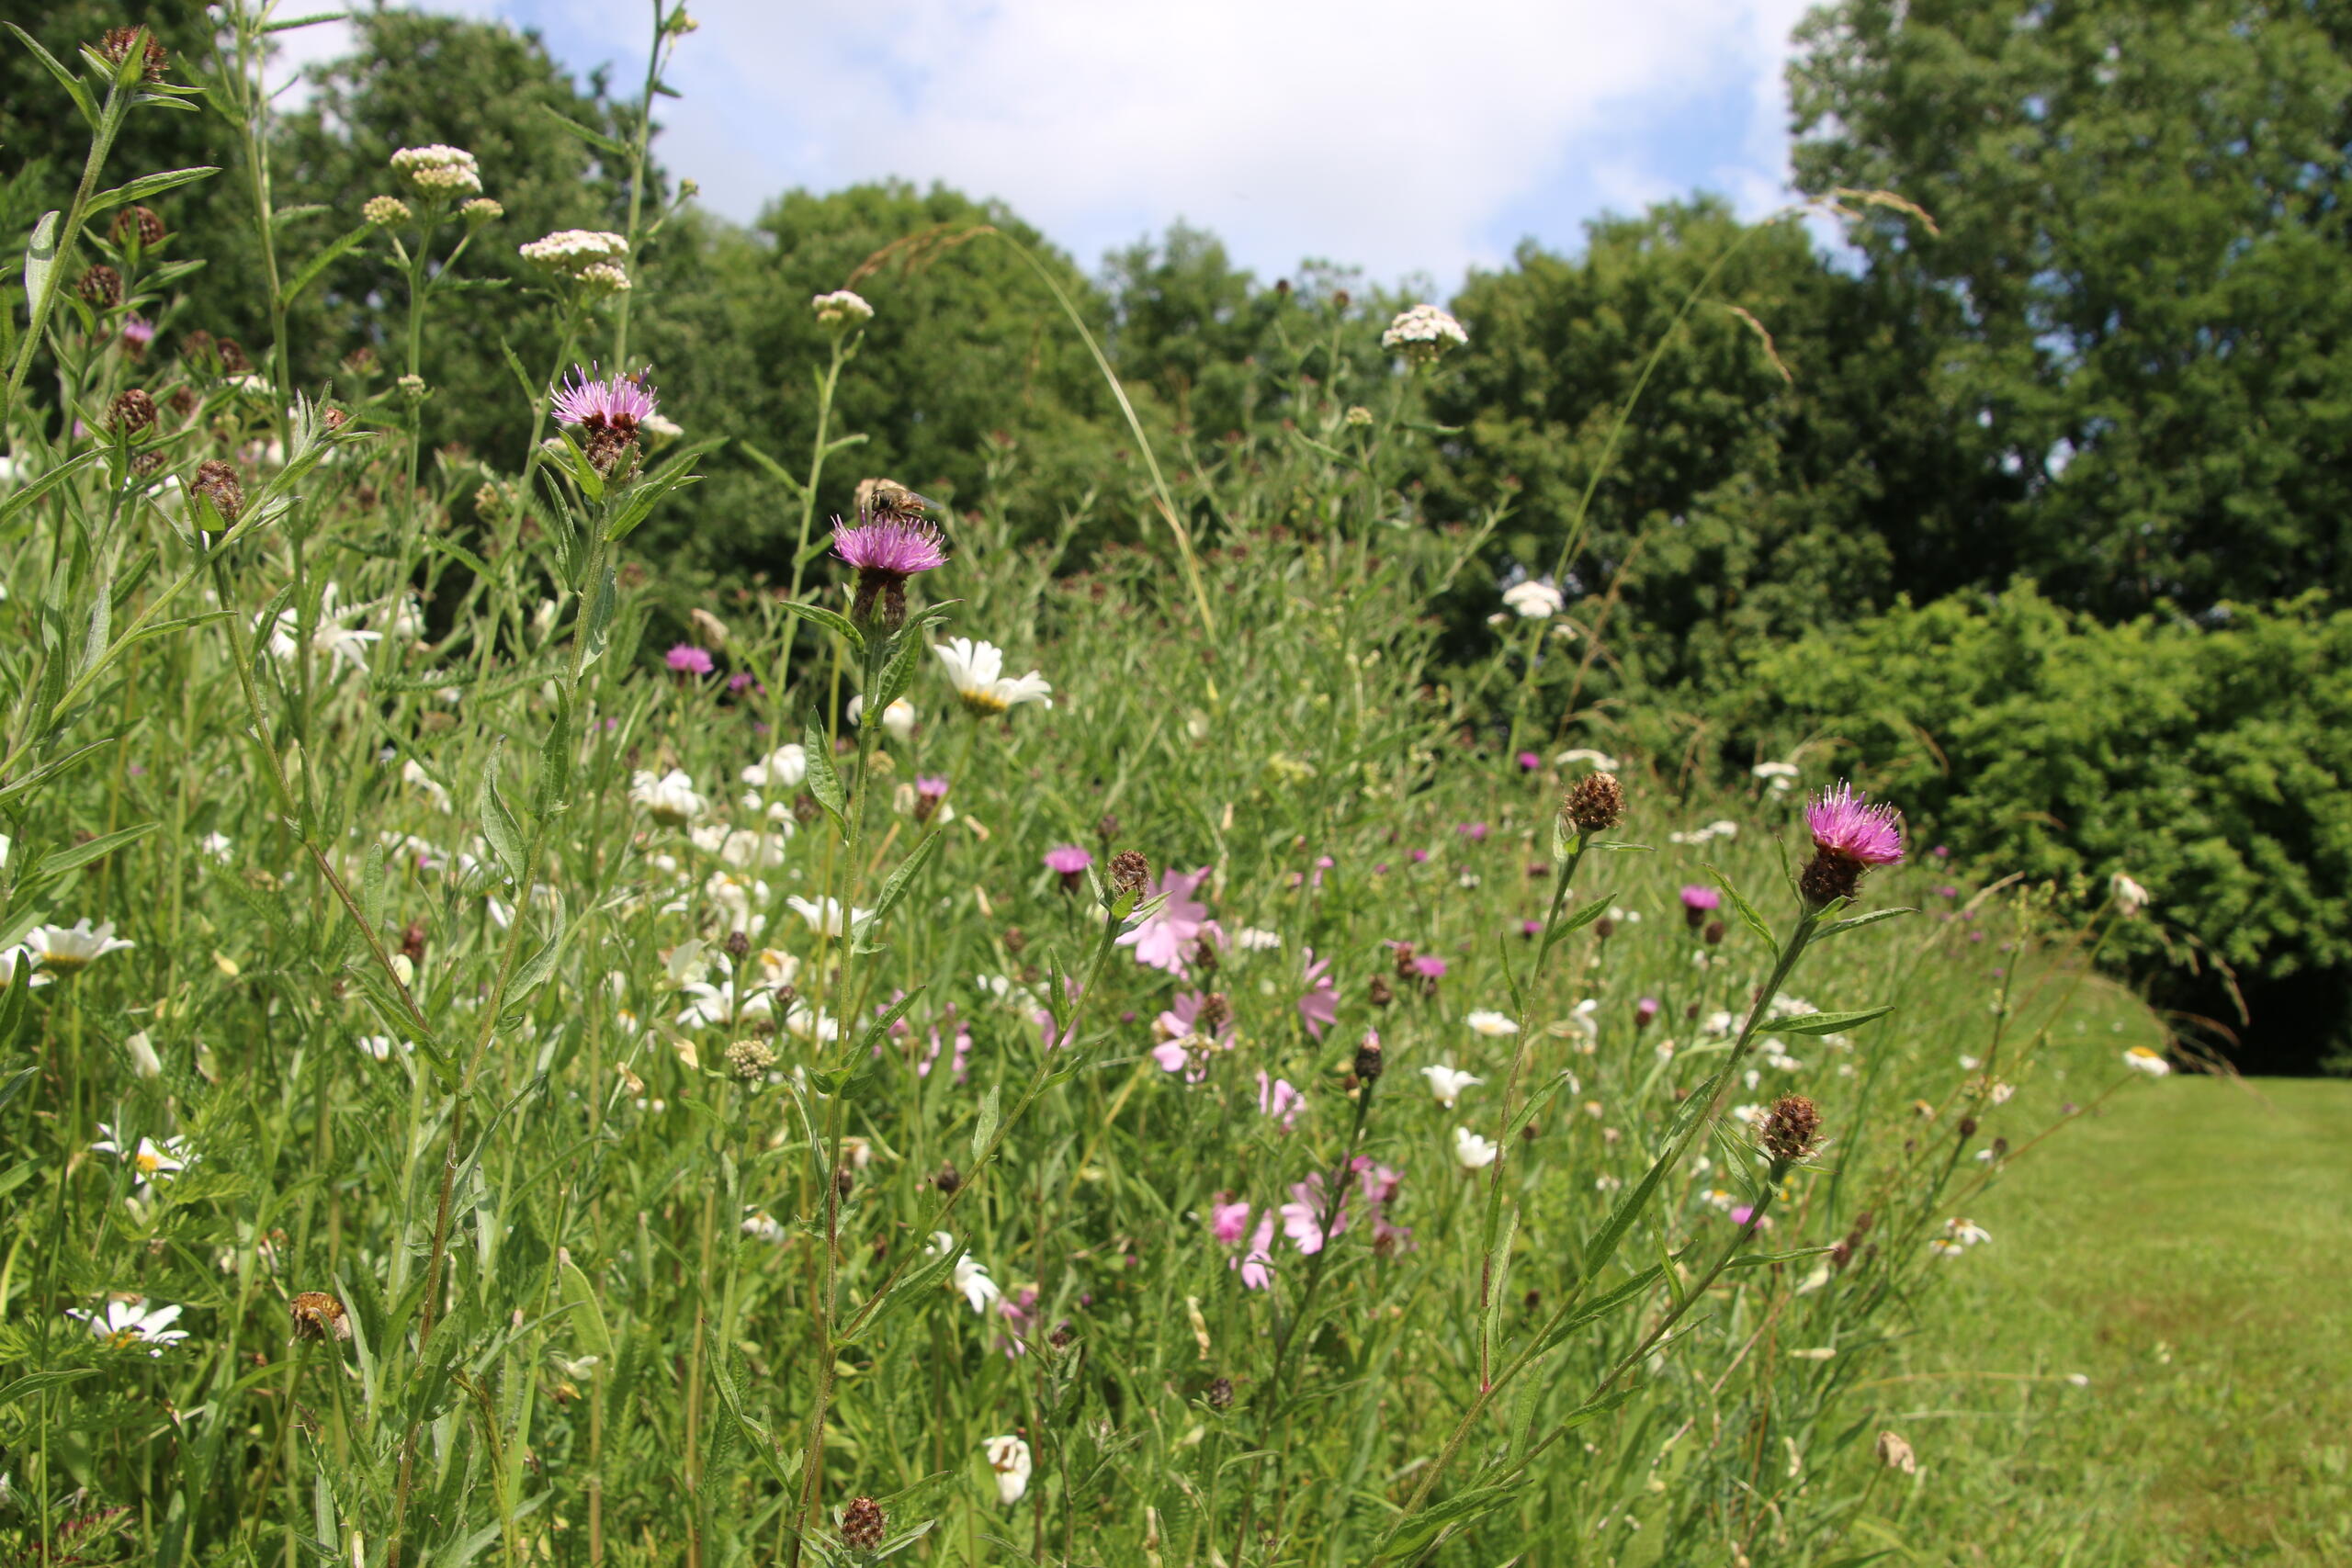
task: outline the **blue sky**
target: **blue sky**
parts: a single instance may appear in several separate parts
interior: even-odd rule
[[[1786,199],[1786,110],[1780,73],[1805,0],[1193,0],[1149,5],[1080,0],[689,0],[700,28],[679,45],[660,155],[719,212],[746,220],[779,191],[895,175],[1000,197],[1091,268],[1106,251],[1182,219],[1218,232],[1241,263],[1272,278],[1309,255],[1358,265],[1382,283],[1419,277],[1449,291],[1470,266],[1500,265],[1522,238],[1573,251],[1589,217],[1703,187],[1723,192],[1752,216]],[[558,58],[581,73],[608,61],[623,84],[641,77],[650,13],[635,0],[427,0],[435,6],[537,28]],[[305,59],[334,50],[335,28],[300,38]]]

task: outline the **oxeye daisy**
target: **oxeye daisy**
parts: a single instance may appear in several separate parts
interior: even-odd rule
[[[958,637],[948,643],[932,647],[967,710],[989,717],[1023,703],[1034,703],[1051,708],[1051,687],[1036,670],[1016,679],[1003,676],[1003,651],[989,643]]]

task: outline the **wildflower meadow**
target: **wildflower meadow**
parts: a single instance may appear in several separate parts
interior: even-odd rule
[[[664,62],[698,39],[676,0],[656,0],[646,96],[600,156],[626,175],[607,228],[514,232],[492,148],[406,144],[321,243],[274,204],[272,7],[232,0],[210,53],[170,51],[134,19],[91,38],[10,25],[88,149],[69,205],[37,216],[0,345],[0,1554],[12,1563],[456,1564],[1807,1564],[2143,1561],[2062,1478],[2023,1508],[1920,1390],[2018,1242],[1993,1205],[2103,1118],[2191,1088],[2165,1026],[2099,964],[2154,897],[2127,873],[2082,899],[1963,859],[1913,828],[1905,794],[1822,748],[1706,774],[1583,723],[1563,683],[1594,645],[1568,611],[1593,500],[1554,520],[1558,556],[1495,575],[1522,494],[1444,511],[1412,465],[1463,434],[1431,413],[1430,383],[1471,332],[1436,304],[1321,315],[1247,372],[1286,423],[1182,452],[1138,415],[1091,321],[1019,233],[978,224],[928,243],[996,250],[1054,294],[1034,331],[1081,351],[1129,446],[1088,507],[1132,513],[1134,536],[1080,549],[996,491],[968,504],[865,463],[866,346],[890,306],[863,275],[793,305],[813,353],[767,369],[815,396],[814,440],[758,468],[776,545],[761,578],[679,604],[667,540],[695,528],[719,446],[644,352],[645,256],[688,199],[645,178]],[[494,254],[524,269],[481,414],[528,430],[511,464],[428,440],[426,421],[473,418],[424,369]],[[176,216],[198,202],[244,214],[243,289],[267,333],[240,344],[190,306]],[[341,258],[370,256],[392,283],[364,299],[373,358],[311,378],[295,323]],[[119,167],[123,127],[196,110],[235,127],[237,169]],[[2095,1417],[2107,1391],[2077,1364],[2018,1356],[2023,1392],[1974,1435]]]

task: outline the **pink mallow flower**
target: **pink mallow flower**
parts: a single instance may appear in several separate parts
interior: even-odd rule
[[[1211,1207],[1211,1224],[1213,1235],[1219,1245],[1229,1247],[1238,1246],[1247,1231],[1252,1206],[1247,1200],[1227,1201],[1221,1192]]]
[[[1261,1068],[1257,1074],[1260,1107],[1262,1113],[1280,1122],[1283,1132],[1291,1131],[1304,1104],[1304,1093],[1283,1079],[1271,1077]]]
[[[1284,1235],[1304,1256],[1319,1252],[1327,1241],[1344,1232],[1348,1222],[1344,1190],[1328,1216],[1324,1179],[1319,1172],[1291,1187],[1293,1201],[1279,1207]]]
[[[955,1006],[951,1002],[942,1021],[952,1031],[953,1049],[950,1065],[955,1081],[960,1084],[968,1077],[967,1059],[972,1046],[972,1039],[967,1024],[956,1017]],[[942,1052],[941,1024],[934,1024],[928,1029],[930,1050],[917,1068],[919,1077],[926,1077]]]
[[[1063,892],[1068,893],[1076,891],[1085,872],[1093,864],[1093,855],[1081,846],[1066,844],[1053,847],[1043,857],[1043,865],[1058,875]]]
[[[1235,1029],[1228,1014],[1205,1032],[1199,1027],[1200,1011],[1208,998],[1205,993],[1194,991],[1179,994],[1153,1022],[1163,1041],[1149,1053],[1157,1065],[1165,1072],[1183,1071],[1187,1083],[1200,1083],[1207,1077],[1206,1053],[1231,1049]]]
[[[1319,1041],[1327,1029],[1337,1021],[1338,994],[1329,976],[1329,960],[1316,961],[1313,949],[1305,950],[1304,982],[1307,988],[1297,1003],[1297,1009],[1311,1037]]]
[[[1238,1268],[1243,1288],[1254,1291],[1266,1289],[1271,1284],[1272,1258],[1271,1247],[1276,1222],[1275,1215],[1270,1213],[1262,1216],[1244,1255],[1228,1262],[1228,1268]]]
[[[1207,867],[1188,874],[1171,869],[1162,874],[1156,891],[1166,896],[1166,902],[1141,923],[1117,939],[1118,945],[1134,947],[1137,963],[1183,977],[1189,976],[1184,954],[1206,933],[1220,949],[1225,943],[1222,929],[1207,917],[1207,906],[1193,896],[1211,873]]]

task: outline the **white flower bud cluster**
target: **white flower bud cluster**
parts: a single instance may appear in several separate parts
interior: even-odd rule
[[[831,328],[843,329],[861,325],[874,318],[875,312],[871,305],[856,293],[846,289],[813,296],[812,308],[820,325]]]
[[[1467,334],[1457,320],[1447,311],[1425,302],[1415,306],[1396,315],[1383,335],[1382,345],[1418,363],[1430,363],[1449,348],[1467,344]]]
[[[444,197],[479,195],[482,188],[473,153],[440,143],[424,147],[401,149],[392,155],[390,166],[421,194]]]
[[[520,246],[519,253],[526,260],[555,272],[581,277],[595,267],[607,266],[617,272],[619,260],[628,255],[629,245],[624,236],[609,231],[569,230],[556,231]]]

